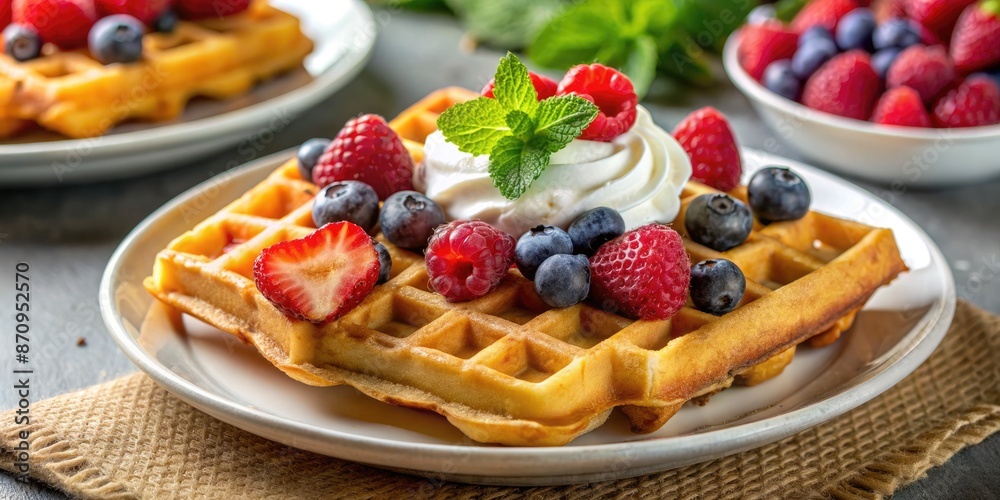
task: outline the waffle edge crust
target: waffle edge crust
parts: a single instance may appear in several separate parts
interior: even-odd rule
[[[313,43],[302,32],[297,18],[268,4],[265,0],[255,0],[246,12],[233,16],[195,21],[180,21],[172,33],[150,33],[144,36],[143,60],[135,63],[105,65],[93,59],[87,49],[47,52],[37,59],[21,63],[0,53],[0,139],[17,136],[37,125],[70,138],[100,137],[115,126],[129,120],[166,121],[181,116],[191,98],[202,96],[218,99],[228,99],[247,94],[255,84],[296,68],[313,49]]]
[[[152,276],[144,281],[145,288],[162,301],[254,345],[265,358],[294,379],[313,386],[349,385],[382,402],[438,412],[474,441],[519,446],[560,446],[601,425],[615,407],[620,407],[637,433],[656,431],[688,401],[703,405],[710,395],[735,383],[753,385],[776,375],[792,360],[797,344],[827,345],[851,325],[856,312],[878,288],[906,270],[891,231],[812,212],[800,220],[757,227],[744,244],[721,254],[684,238],[692,263],[708,258],[726,258],[736,263],[747,277],[747,293],[737,310],[718,318],[687,306],[667,321],[635,321],[585,304],[551,310],[536,296],[532,283],[512,269],[499,288],[478,300],[453,304],[429,290],[422,255],[395,248],[379,235],[394,259],[390,281],[377,287],[357,308],[333,323],[317,325],[287,318],[258,292],[252,278],[253,261],[264,247],[314,232],[310,205],[318,187],[300,178],[293,159],[237,200],[176,239],[157,255]],[[436,116],[450,105],[476,96],[466,89],[449,88],[434,92],[391,122],[419,164],[424,137],[435,130]],[[691,181],[682,193],[682,212],[694,197],[715,190]],[[745,200],[745,188],[729,194]]]

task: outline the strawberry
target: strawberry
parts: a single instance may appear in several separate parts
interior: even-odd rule
[[[147,25],[152,25],[156,20],[171,4],[173,0],[95,0],[97,11],[101,17],[118,14],[124,14],[131,15]]]
[[[677,313],[686,302],[691,275],[689,258],[685,251],[680,235],[668,226],[660,224],[649,224],[628,232],[617,238],[606,243],[590,258],[591,272],[591,297],[606,309],[619,311],[629,316],[646,320],[667,319]]]
[[[63,49],[68,50],[86,46],[90,29],[98,19],[92,0],[14,0],[12,5],[13,13],[13,22],[33,27],[44,42],[52,43]]]
[[[738,185],[742,174],[742,164],[739,149],[728,122],[723,114],[711,107],[705,107],[690,114],[677,125],[672,134],[680,143],[690,157],[692,165],[692,174],[691,178],[722,191],[729,191]]]
[[[741,37],[738,49],[738,59],[742,68],[757,81],[761,81],[767,66],[776,61],[784,59],[790,59],[795,53],[797,48],[799,35],[777,21],[767,21],[756,25],[747,25],[741,29]]]
[[[901,86],[889,90],[883,95],[876,106],[871,121],[878,124],[916,127],[932,127],[931,120],[919,92],[909,87]]]
[[[254,263],[253,274],[256,287],[271,303],[291,318],[317,323],[329,322],[337,319],[355,307],[371,292],[379,277],[380,267],[378,252],[372,239],[361,227],[349,222],[338,222],[325,225],[304,238],[281,242],[264,249]]]
[[[978,0],[905,0],[905,6],[908,17],[924,26],[940,40],[950,40],[957,21],[965,8]]]
[[[806,83],[802,100],[803,104],[810,108],[840,116],[867,121],[882,84],[881,80],[871,64],[868,54],[859,50],[852,50],[838,55],[823,65]]]
[[[529,76],[536,91],[539,100],[543,100],[557,94],[558,83],[548,77],[529,71]],[[495,84],[494,79],[491,79],[482,90],[480,95],[494,99],[493,89]]]
[[[984,69],[1000,63],[1000,1],[990,0],[969,6],[961,15],[956,25],[951,45],[951,55],[959,72],[965,74]]]
[[[943,128],[951,128],[985,126],[1000,123],[1000,87],[991,77],[984,75],[972,75],[961,84],[947,93],[936,102],[933,108],[933,118],[936,125]]]
[[[633,84],[623,73],[602,64],[595,64],[575,66],[568,71],[558,85],[557,94],[571,94],[578,95],[596,104],[599,109],[598,115],[582,133],[580,139],[608,142],[631,129],[636,120],[638,100]]]
[[[0,0],[0,30],[2,30],[11,23],[12,19],[12,0]]]
[[[480,220],[458,220],[436,228],[428,243],[425,258],[430,287],[451,302],[467,301],[484,296],[498,286],[514,262],[516,241],[509,235]]]
[[[249,8],[251,0],[176,0],[176,9],[179,15],[183,19],[203,19],[213,17],[224,17],[241,13]]]
[[[845,15],[860,6],[858,0],[816,0],[809,3],[796,15],[791,24],[791,28],[798,33],[802,33],[811,27],[819,25],[834,33],[838,23]]]
[[[889,88],[904,86],[910,87],[918,92],[924,102],[930,103],[944,90],[954,82],[956,76],[955,69],[943,46],[934,46],[930,47],[915,45],[904,50],[891,65],[886,75],[886,83]]]
[[[413,160],[398,136],[381,116],[370,114],[350,119],[321,156],[312,173],[312,181],[322,188],[336,181],[353,180],[364,182],[374,188],[380,199],[384,200],[393,193],[412,189]]]

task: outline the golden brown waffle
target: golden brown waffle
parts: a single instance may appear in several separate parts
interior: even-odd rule
[[[891,232],[812,212],[801,220],[757,227],[745,244],[720,254],[684,239],[693,262],[714,256],[733,260],[748,277],[747,293],[737,310],[718,318],[687,306],[668,321],[634,321],[584,304],[551,310],[536,295],[532,284],[512,269],[499,288],[479,300],[453,304],[429,290],[422,256],[387,245],[394,261],[390,281],[377,287],[358,307],[337,321],[320,326],[288,319],[258,292],[252,278],[253,262],[262,249],[281,241],[302,237],[314,230],[310,205],[318,187],[301,179],[293,159],[236,201],[170,243],[156,258],[153,275],[144,282],[148,290],[161,300],[253,344],[270,362],[297,380],[317,386],[348,384],[381,401],[439,412],[474,440],[512,445],[561,445],[603,423],[612,409],[621,406],[637,433],[656,430],[688,400],[703,403],[707,396],[730,385],[736,376],[751,384],[775,375],[791,360],[796,345],[817,334],[837,336],[872,293],[905,269]],[[391,122],[419,161],[423,138],[434,130],[436,114],[473,94],[462,89],[445,89],[429,96]],[[691,182],[683,192],[683,206],[711,188]]]
[[[190,99],[197,96],[225,99],[244,94],[257,82],[298,67],[314,45],[301,31],[298,18],[257,0],[246,12],[225,18],[179,23],[173,33],[150,33],[145,36],[143,60],[137,63],[105,65],[93,59],[87,50],[59,52],[49,45],[41,58],[21,63],[0,53],[0,138],[13,136],[33,123],[72,138],[101,136],[117,124],[134,119],[157,121],[169,120],[181,114]]]

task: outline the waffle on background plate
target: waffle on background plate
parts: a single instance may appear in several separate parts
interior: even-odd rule
[[[302,32],[298,18],[269,5],[263,0],[256,0],[246,12],[228,17],[179,22],[172,33],[150,33],[144,36],[143,59],[137,63],[105,65],[92,57],[87,49],[61,52],[49,44],[41,57],[21,63],[0,53],[0,139],[11,138],[37,126],[74,138],[96,137],[127,120],[166,121],[180,116],[191,98],[198,96],[226,99],[246,94],[256,83],[299,67],[314,45]]]
[[[323,326],[289,319],[258,292],[252,277],[253,261],[264,248],[284,240],[303,237],[315,230],[311,215],[312,198],[319,188],[301,178],[293,159],[246,194],[169,244],[156,258],[153,273],[143,284],[158,299],[253,344],[269,361],[296,380],[318,386],[347,384],[383,402],[436,411],[476,441],[527,446],[562,445],[602,424],[615,407],[622,408],[635,432],[648,433],[660,428],[686,402],[705,403],[707,397],[735,382],[751,385],[777,375],[790,362],[798,344],[828,345],[850,326],[856,312],[876,290],[906,270],[891,232],[813,212],[796,221],[756,227],[746,243],[721,254],[684,238],[692,263],[720,256],[734,261],[747,276],[747,291],[739,308],[719,318],[687,306],[668,321],[636,321],[584,304],[552,310],[536,296],[533,285],[513,268],[497,290],[471,302],[450,303],[430,289],[422,255],[395,248],[379,235],[393,257],[391,280],[375,288],[362,304],[338,320]],[[477,96],[468,90],[453,88],[434,92],[390,122],[419,163],[424,138],[435,129],[436,116],[455,103]],[[715,190],[691,181],[683,191],[681,216],[694,197]],[[739,187],[732,195],[745,200],[745,189]]]

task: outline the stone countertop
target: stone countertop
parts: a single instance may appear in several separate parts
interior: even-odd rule
[[[313,136],[332,137],[349,117],[366,111],[391,117],[432,90],[453,84],[476,89],[491,77],[501,52],[483,49],[470,54],[459,50],[460,30],[452,19],[438,15],[399,13],[388,16],[368,69],[336,95],[288,125],[282,125],[208,159],[150,176],[92,185],[68,185],[37,189],[0,189],[0,270],[11,274],[17,261],[31,263],[33,291],[33,347],[43,353],[44,363],[32,385],[34,401],[102,382],[136,370],[107,334],[98,309],[97,294],[100,278],[108,259],[123,237],[149,213],[190,187],[232,167],[296,145]],[[1000,310],[1000,180],[944,191],[895,190],[853,180],[900,209],[919,224],[941,248],[954,272],[959,296],[993,312]],[[922,480],[900,491],[897,498],[987,498],[1000,490],[1000,436],[995,435],[981,444],[966,449]],[[668,130],[693,109],[711,104],[728,115],[742,144],[795,158],[759,120],[743,97],[727,82],[708,90],[692,90],[669,98],[652,96],[645,103],[658,123]],[[61,494],[40,486],[23,487],[6,475],[0,475],[0,498],[60,498]],[[0,391],[0,409],[16,405],[12,391]],[[0,290],[0,305],[13,303],[13,286]],[[85,339],[86,346],[77,346],[79,338]]]

